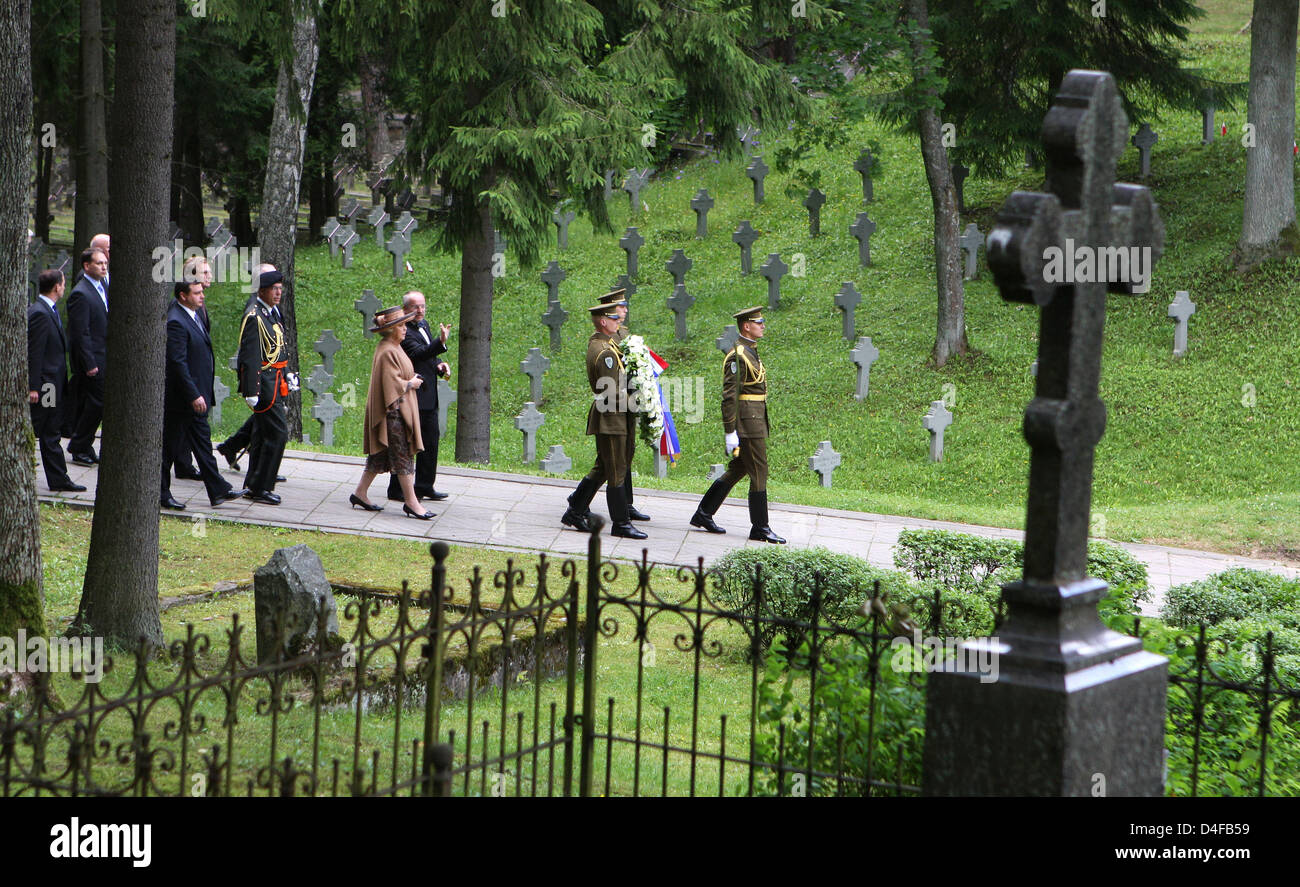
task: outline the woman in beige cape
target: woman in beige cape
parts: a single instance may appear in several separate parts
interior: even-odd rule
[[[392,472],[397,475],[405,499],[403,510],[407,516],[429,520],[436,514],[423,509],[414,491],[415,454],[423,450],[416,396],[412,392],[424,384],[400,344],[406,333],[406,324],[415,314],[404,314],[401,307],[391,307],[376,313],[372,332],[380,332],[383,337],[376,347],[365,411],[364,446],[367,459],[360,482],[349,500],[351,505],[378,512],[383,508],[369,501],[368,490],[377,474]]]

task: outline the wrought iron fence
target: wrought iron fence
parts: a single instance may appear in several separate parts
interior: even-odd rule
[[[316,641],[297,653],[259,664],[252,635],[236,618],[221,645],[192,629],[159,657],[130,656],[128,668],[107,667],[99,684],[37,671],[22,688],[9,675],[0,687],[0,796],[79,795],[836,795],[918,795],[924,729],[925,669],[911,666],[915,636],[945,637],[950,626],[970,624],[959,592],[899,603],[865,588],[859,614],[827,606],[820,577],[810,575],[808,604],[793,616],[766,598],[762,571],[738,590],[703,568],[605,562],[598,531],[590,537],[586,563],[540,556],[526,568],[513,562],[489,577],[476,567],[462,584],[448,582],[445,543],[434,543],[430,591],[352,594],[342,608],[342,631],[330,638],[325,612],[318,613]],[[1135,621],[1134,630],[1171,657],[1169,704],[1170,789],[1172,793],[1300,793],[1300,740],[1293,704],[1298,694],[1280,675],[1271,634],[1260,643],[1258,662],[1205,637],[1183,640]]]

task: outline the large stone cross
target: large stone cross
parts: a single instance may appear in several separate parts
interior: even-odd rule
[[[1136,134],[1132,137],[1131,142],[1140,151],[1141,177],[1144,181],[1149,176],[1150,166],[1151,150],[1158,141],[1159,137],[1148,123],[1143,123]]]
[[[313,348],[322,357],[324,368],[327,373],[334,374],[334,356],[342,347],[342,343],[335,335],[331,329],[325,329],[313,344]],[[373,298],[373,291],[368,291]]]
[[[670,258],[665,264],[665,268],[673,277],[675,286],[683,286],[686,273],[693,267],[693,261],[687,257],[683,250],[675,249],[672,253]]]
[[[563,250],[567,250],[568,244],[568,226],[576,217],[575,211],[571,211],[563,212],[558,208],[553,211],[552,218],[553,223],[557,228],[557,241],[558,249]]]
[[[639,170],[631,170],[623,187],[629,195],[630,203],[630,210],[634,215],[639,212],[641,203],[639,196],[653,170],[651,167]]]
[[[820,209],[826,201],[825,195],[818,188],[812,188],[801,204],[809,211],[809,228],[810,236],[815,237],[820,236]]]
[[[1128,121],[1111,74],[1077,69],[1066,75],[1042,125],[1048,193],[1015,191],[1006,201],[987,240],[988,264],[1004,300],[1039,305],[1038,371],[1034,397],[1024,414],[1023,432],[1031,450],[1022,579],[1002,586],[1008,612],[994,639],[966,644],[959,657],[978,651],[998,656],[999,673],[990,683],[971,668],[945,668],[928,682],[924,790],[931,795],[1096,795],[1101,773],[1107,796],[1163,795],[1166,660],[1143,651],[1140,640],[1108,630],[1098,618],[1097,604],[1106,593],[1106,582],[1086,577],[1095,449],[1105,429],[1106,411],[1099,393],[1106,291],[1131,292],[1146,280],[1057,280],[1063,248],[1100,259],[1102,250],[1149,250],[1153,264],[1163,248],[1164,228],[1149,190],[1115,182],[1115,169],[1128,135]]]
[[[1202,144],[1208,144],[1214,141],[1216,136],[1215,127],[1215,120],[1216,108],[1213,102],[1206,98],[1201,108],[1202,120]]]
[[[214,402],[211,407],[209,414],[210,422],[214,425],[220,425],[222,414],[222,406],[225,400],[230,394],[230,389],[218,375],[214,375],[213,391],[214,393]]]
[[[685,340],[688,336],[686,321],[687,310],[695,303],[695,297],[688,293],[684,284],[675,285],[673,294],[666,301],[667,306],[674,312],[675,328],[675,336],[680,340]]]
[[[617,277],[611,285],[610,290],[625,289],[625,298],[635,295],[638,289],[637,285],[625,274],[622,274]]]
[[[542,403],[542,381],[544,373],[548,370],[551,363],[550,359],[543,355],[540,348],[529,348],[526,359],[521,362],[520,367],[521,372],[528,376],[530,381],[530,402],[537,403]]]
[[[764,200],[764,179],[769,170],[761,157],[756,157],[746,169],[746,175],[753,180],[754,203],[761,204]]]
[[[691,199],[690,206],[697,216],[696,237],[701,239],[707,237],[707,215],[716,203],[706,189],[702,189]]]
[[[1187,291],[1177,291],[1175,300],[1168,306],[1168,316],[1176,321],[1174,346],[1173,353],[1174,357],[1181,357],[1187,351],[1187,341],[1188,321],[1191,315],[1195,313],[1196,307],[1195,303],[1191,301]]]
[[[346,225],[339,227],[337,235],[339,248],[342,254],[342,267],[350,270],[352,261],[352,249],[361,239],[353,224],[350,220]]]
[[[839,293],[834,296],[834,305],[843,312],[843,336],[846,341],[852,342],[854,338],[856,321],[855,312],[862,299],[853,282],[849,281],[844,283]]]
[[[942,400],[937,400],[932,402],[929,409],[922,419],[922,425],[930,434],[929,460],[935,462],[942,461],[945,429],[952,423],[953,417]]]
[[[347,224],[352,225],[357,217],[359,217],[363,209],[358,200],[354,197],[350,197],[340,209],[339,215],[344,219]]]
[[[393,265],[393,276],[395,280],[400,280],[407,272],[405,257],[411,252],[411,241],[410,236],[396,229],[386,244],[386,250],[392,255]]]
[[[859,256],[860,266],[865,267],[871,265],[870,248],[870,238],[876,229],[876,223],[868,217],[867,212],[857,213],[856,221],[849,227],[850,234],[859,241]]]
[[[539,277],[547,287],[548,293],[547,299],[548,303],[558,301],[558,287],[567,277],[567,272],[554,261],[550,261]]]
[[[327,391],[321,394],[312,408],[312,417],[321,423],[322,435],[322,444],[328,447],[333,445],[333,428],[335,421],[343,415],[343,407],[336,402],[331,392]]]
[[[391,221],[391,217],[381,204],[373,207],[367,217],[367,222],[374,229],[376,245],[381,248],[384,246],[384,227]]]
[[[964,280],[974,280],[977,275],[977,260],[979,246],[983,244],[983,238],[976,223],[972,222],[967,225],[963,233],[958,239],[959,246],[966,251],[964,270]]]
[[[809,468],[818,474],[821,486],[828,489],[832,486],[832,473],[842,463],[842,455],[834,450],[830,441],[821,441],[813,456],[809,457]]]
[[[323,364],[316,364],[312,369],[306,380],[306,387],[319,399],[332,385],[334,377]]]
[[[560,302],[556,300],[548,303],[547,309],[541,317],[542,321],[550,330],[550,347],[553,352],[559,350],[561,346],[561,328],[568,318],[568,312],[565,311]]]
[[[638,269],[638,251],[645,241],[635,226],[631,226],[626,229],[624,236],[619,241],[619,245],[627,253],[627,276],[636,278]]]
[[[409,239],[418,228],[418,221],[411,215],[409,211],[404,210],[398,218],[392,223],[395,231],[404,235]]]
[[[360,313],[363,319],[363,330],[368,338],[374,334],[370,330],[376,312],[383,308],[382,304],[371,289],[365,289],[361,299],[354,301],[354,309]]]
[[[331,258],[337,257],[339,244],[338,237],[342,226],[338,219],[331,216],[323,223],[322,232],[328,243],[330,251]]]
[[[523,460],[525,464],[533,462],[536,458],[536,435],[537,431],[545,421],[545,415],[537,410],[534,401],[526,402],[524,409],[514,418],[514,426],[523,433]]]
[[[725,354],[729,354],[734,347],[739,338],[738,327],[734,324],[729,324],[724,329],[723,334],[715,339],[715,346]]]
[[[865,400],[869,392],[869,380],[871,367],[878,358],[880,353],[873,343],[871,337],[860,337],[850,353],[852,361],[857,367],[857,373],[855,399],[859,401]]]
[[[868,203],[873,201],[873,188],[871,175],[873,160],[870,149],[863,149],[853,165],[853,169],[861,174],[863,191],[863,200]]]
[[[757,240],[759,235],[753,228],[749,220],[743,220],[732,236],[733,242],[739,245],[741,254],[741,271],[744,276],[752,272],[752,245]]]
[[[789,270],[789,266],[785,264],[777,253],[769,254],[766,261],[760,266],[759,273],[768,280],[768,305],[771,310],[779,309],[780,293],[780,284],[781,280]]]

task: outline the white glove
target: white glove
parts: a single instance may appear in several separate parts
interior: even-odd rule
[[[729,454],[733,453],[738,447],[739,449],[740,441],[737,432],[733,432],[727,433],[725,437],[725,444],[726,452]]]
[[[259,397],[248,397],[244,398],[250,409],[255,409],[259,401]]]
[[[297,373],[286,373],[285,376],[290,391],[295,392],[300,390],[299,378]]]

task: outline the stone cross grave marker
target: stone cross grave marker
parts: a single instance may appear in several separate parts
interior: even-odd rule
[[[563,212],[558,208],[553,211],[552,218],[553,223],[557,228],[558,249],[563,250],[567,250],[568,246],[568,226],[576,217],[576,213],[572,210]]]
[[[342,253],[342,268],[350,269],[352,261],[352,249],[361,239],[353,224],[350,220],[348,224],[339,228],[339,247]]]
[[[1191,301],[1187,291],[1177,291],[1175,300],[1168,306],[1168,316],[1176,321],[1173,354],[1176,358],[1184,355],[1187,349],[1187,341],[1188,321],[1191,315],[1195,313],[1196,307],[1195,303]]]
[[[395,280],[400,280],[407,272],[406,256],[411,252],[411,238],[406,234],[395,229],[385,248],[391,254],[393,263],[393,276]]]
[[[935,462],[942,461],[944,442],[944,431],[952,423],[953,417],[942,400],[932,401],[929,409],[922,419],[922,426],[930,432],[929,460]]]
[[[854,163],[853,168],[862,176],[863,200],[869,204],[873,199],[873,186],[871,174],[872,172],[873,158],[869,149],[864,148]]]
[[[859,258],[860,266],[865,267],[871,265],[870,248],[870,238],[877,227],[875,222],[869,218],[867,213],[863,212],[857,214],[855,221],[849,228],[851,235],[857,239],[859,244]]]
[[[403,211],[399,217],[392,223],[395,231],[404,234],[409,238],[413,236],[418,227],[418,221],[407,211]]]
[[[645,168],[640,170],[633,169],[629,174],[623,189],[629,193],[630,209],[633,214],[639,213],[641,205],[640,193],[647,183],[654,168]]]
[[[214,216],[208,220],[204,227],[204,232],[209,240],[213,239],[216,235],[223,227],[223,223]]]
[[[394,204],[395,208],[406,214],[416,204],[416,196],[413,190],[408,188],[395,197]]]
[[[983,238],[976,224],[972,222],[967,225],[962,235],[958,238],[959,246],[966,251],[964,269],[964,280],[974,280],[978,275],[977,259],[979,246],[983,243]]]
[[[697,216],[696,237],[701,239],[707,237],[707,215],[716,203],[706,189],[702,189],[691,199],[690,206]]]
[[[68,279],[72,274],[72,260],[67,251],[61,248],[56,254],[54,258],[49,264],[49,269],[61,271],[65,276],[65,288]]]
[[[361,314],[363,321],[363,331],[367,337],[375,335],[370,330],[376,312],[382,308],[382,304],[371,289],[366,289],[359,300],[354,301],[354,309]]]
[[[323,364],[315,364],[307,378],[307,388],[319,399],[332,385],[334,377]]]
[[[768,280],[768,305],[770,309],[775,310],[779,308],[780,296],[780,282],[790,267],[783,262],[778,254],[772,252],[760,267],[759,273]]]
[[[239,361],[238,358],[238,353],[231,356],[228,361],[228,366],[231,371],[238,374]]]
[[[810,236],[815,237],[820,236],[820,209],[826,201],[825,195],[818,188],[812,188],[801,203],[809,212],[809,228]]]
[[[849,281],[844,283],[841,289],[834,297],[834,305],[843,312],[843,326],[842,331],[844,339],[848,342],[853,342],[854,338],[856,321],[855,312],[862,299],[853,282]]]
[[[340,209],[340,216],[349,224],[353,224],[363,211],[362,206],[355,197],[349,197],[348,199]]]
[[[378,247],[383,248],[385,242],[384,235],[384,227],[391,222],[391,217],[381,204],[373,207],[367,217],[367,223],[373,228],[375,235],[375,242]]]
[[[821,441],[813,456],[809,457],[809,468],[818,474],[821,486],[829,489],[832,485],[832,473],[842,463],[842,455],[834,450],[830,441]]]
[[[543,355],[540,348],[529,348],[526,359],[521,362],[520,367],[521,372],[528,376],[530,381],[530,401],[534,403],[542,403],[542,383],[544,374],[548,370],[551,363],[550,359]]]
[[[955,188],[957,193],[959,213],[966,213],[966,208],[964,201],[964,183],[968,176],[970,171],[968,167],[962,164],[957,164],[951,167],[951,171]]]
[[[635,226],[631,226],[626,229],[624,236],[619,241],[619,245],[627,254],[627,273],[629,277],[636,277],[638,273],[638,252],[645,241]]]
[[[726,471],[726,466],[723,464],[711,464],[707,479],[709,483],[716,481],[724,475]]]
[[[457,391],[451,387],[446,379],[439,377],[436,383],[438,391],[438,425],[440,438],[445,438],[448,422],[448,410],[451,404],[455,403],[458,399]]]
[[[322,233],[328,242],[331,258],[337,257],[338,253],[338,233],[342,226],[338,219],[332,216],[327,218],[322,227]]]
[[[672,253],[670,258],[665,264],[665,268],[673,276],[675,286],[684,285],[685,274],[693,267],[693,261],[687,257],[682,249],[675,249]]]
[[[561,328],[568,318],[568,314],[563,308],[559,300],[549,302],[546,311],[541,317],[542,321],[550,330],[550,349],[554,352],[559,350],[561,346]]]
[[[871,337],[864,336],[859,338],[855,346],[850,352],[852,361],[857,367],[855,400],[862,401],[867,398],[869,391],[869,379],[871,367],[879,356],[879,352],[873,343]]]
[[[715,339],[715,346],[726,355],[734,348],[739,337],[737,326],[734,324],[729,324],[724,329],[722,335]]]
[[[607,169],[604,175],[604,199],[607,201],[612,198],[614,192],[613,183],[615,172],[613,169]]]
[[[342,343],[335,335],[331,329],[325,329],[313,344],[314,351],[321,355],[325,371],[331,375],[334,371],[334,356],[342,348]]]
[[[1105,428],[1105,406],[1099,397],[1106,290],[1132,292],[1133,282],[1061,282],[1044,280],[1045,248],[1062,249],[1070,240],[1097,249],[1151,249],[1154,259],[1163,251],[1164,231],[1156,204],[1147,188],[1115,182],[1116,164],[1125,147],[1130,127],[1113,77],[1101,71],[1072,70],[1065,76],[1041,129],[1050,193],[1015,191],[1005,202],[987,242],[989,267],[1004,301],[1039,305],[1039,374],[1021,427],[1031,450],[1022,578],[1002,586],[1008,612],[999,632],[1000,678],[982,685],[971,668],[932,674],[927,687],[926,792],[937,795],[980,795],[986,792],[1040,796],[1089,795],[1098,772],[1105,772],[1108,795],[1163,795],[1167,660],[1143,650],[1141,641],[1107,629],[1097,618],[1097,603],[1106,593],[1106,583],[1086,576],[1095,450]],[[1044,753],[1026,757],[1029,744]],[[966,651],[973,654],[982,642],[972,641]]]
[[[752,245],[758,238],[758,233],[753,229],[749,220],[743,220],[731,237],[740,248],[741,258],[741,271],[744,276],[752,272]]]
[[[333,430],[335,421],[343,415],[343,407],[336,402],[331,392],[327,391],[319,396],[312,408],[312,417],[321,424],[322,444],[326,446],[333,446]]]
[[[554,261],[550,261],[540,276],[541,280],[547,287],[547,303],[558,301],[559,297],[558,292],[559,286],[567,277],[567,272]]]
[[[230,390],[219,375],[214,375],[213,389],[214,395],[214,401],[209,412],[209,416],[210,422],[214,425],[218,425],[221,421],[223,401],[231,394]]]
[[[1149,177],[1151,150],[1158,141],[1159,137],[1148,123],[1143,123],[1136,134],[1132,137],[1131,142],[1140,151],[1141,177],[1144,180]]]
[[[669,460],[656,448],[654,452],[654,459],[655,473],[656,477],[663,479],[667,478],[668,474]]]
[[[629,297],[637,293],[637,286],[625,273],[618,276],[611,285],[611,290],[621,289],[625,289],[625,296]]]
[[[514,418],[514,426],[523,433],[523,462],[527,464],[533,462],[536,458],[536,432],[544,424],[545,415],[537,410],[535,403],[530,401],[526,403],[522,411]]]
[[[688,293],[684,284],[677,284],[672,295],[666,300],[666,304],[674,314],[676,339],[685,340],[688,336],[686,321],[687,310],[694,304],[695,298]]]
[[[769,170],[761,157],[756,157],[746,169],[746,175],[753,180],[754,204],[761,204],[764,200],[764,179]]]
[[[1207,100],[1202,106],[1201,110],[1202,120],[1202,144],[1208,144],[1214,141],[1216,135],[1215,128],[1215,121],[1216,109],[1215,105]]]
[[[751,125],[741,126],[737,125],[737,133],[742,145],[747,152],[752,154],[757,146],[757,138],[761,131]]]
[[[565,473],[572,467],[572,459],[564,453],[563,445],[551,445],[547,454],[538,464],[541,469],[549,473]]]

